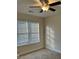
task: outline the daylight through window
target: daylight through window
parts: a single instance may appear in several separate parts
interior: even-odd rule
[[[19,21],[18,19],[17,24],[17,45],[19,46],[31,44],[40,42],[39,31],[39,23],[38,22],[24,21]]]

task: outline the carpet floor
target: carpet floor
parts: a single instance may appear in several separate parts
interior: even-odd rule
[[[19,59],[61,59],[61,54],[54,52],[52,52],[47,49],[43,49],[38,51],[25,55],[20,57]]]

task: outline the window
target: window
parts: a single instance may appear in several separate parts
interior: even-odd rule
[[[17,44],[18,46],[31,44],[40,42],[39,31],[39,23],[38,22],[24,21],[19,21],[18,19],[17,24]]]

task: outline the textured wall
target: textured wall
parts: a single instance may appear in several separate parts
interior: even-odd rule
[[[51,49],[49,50],[53,50],[59,52],[61,51],[61,15],[59,15],[62,13],[57,14],[53,16],[51,16],[46,18],[46,48]]]
[[[42,48],[44,48],[44,39],[43,35],[44,37],[43,30],[44,26],[43,28],[44,21],[43,23],[43,18],[38,17],[24,14],[18,13],[17,16],[18,21],[19,20],[23,20],[24,21],[29,20],[39,22],[40,28],[40,43],[29,45],[21,46],[17,47],[17,50],[18,54],[23,54],[28,53],[35,50]]]

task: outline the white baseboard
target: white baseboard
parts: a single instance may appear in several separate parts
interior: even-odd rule
[[[56,49],[53,49],[53,51],[60,53],[61,53],[61,51]]]
[[[46,48],[52,51],[54,51],[58,53],[61,53],[61,50],[56,49],[52,48],[54,49],[48,48]]]

